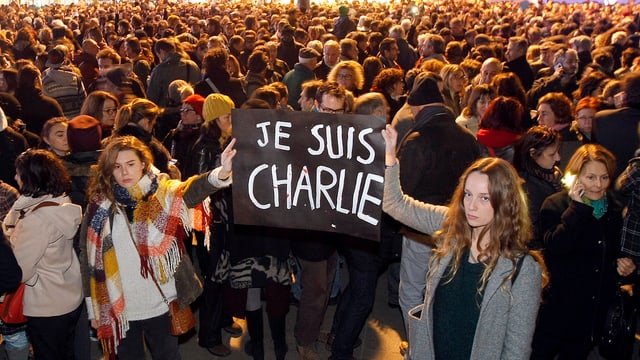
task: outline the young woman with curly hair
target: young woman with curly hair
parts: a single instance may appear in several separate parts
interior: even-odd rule
[[[406,100],[405,89],[404,74],[402,70],[390,68],[388,69],[383,69],[374,79],[371,91],[382,93],[390,106],[390,111],[389,118],[393,119],[395,115],[402,106]]]
[[[171,336],[168,303],[177,298],[181,307],[188,306],[199,294],[200,287],[185,287],[175,280],[178,266],[185,258],[183,240],[198,223],[195,208],[210,194],[230,185],[232,160],[235,155],[233,139],[221,155],[221,166],[209,172],[190,178],[184,182],[170,179],[152,167],[152,154],[143,142],[132,136],[112,138],[101,155],[88,191],[89,202],[80,234],[80,260],[85,299],[89,316],[100,340],[105,357],[123,359],[141,359],[145,357],[145,340],[152,359],[180,359],[177,337]]]

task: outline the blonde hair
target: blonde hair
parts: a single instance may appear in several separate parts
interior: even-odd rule
[[[362,90],[364,83],[364,71],[362,65],[355,61],[350,60],[338,62],[330,72],[327,77],[327,81],[333,81],[337,82],[338,72],[343,69],[346,69],[350,71],[353,77],[354,82],[356,89],[347,89],[350,90]]]
[[[565,169],[565,173],[570,173],[575,175],[579,175],[584,167],[588,162],[595,161],[602,163],[606,168],[612,184],[615,180],[616,162],[615,156],[607,149],[601,145],[589,143],[581,146],[577,149],[571,157]]]
[[[144,119],[148,119],[152,123],[155,121],[160,112],[160,108],[154,103],[145,99],[136,99],[128,104],[123,105],[119,110],[116,116],[115,123],[115,129],[118,130],[130,123],[137,124]]]

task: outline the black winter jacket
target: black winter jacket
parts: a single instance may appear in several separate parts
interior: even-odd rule
[[[537,331],[556,336],[563,339],[585,342],[599,339],[607,309],[615,292],[617,275],[616,268],[616,260],[620,255],[620,232],[622,224],[621,209],[608,193],[608,211],[601,219],[595,219],[591,206],[571,200],[566,190],[552,195],[545,200],[540,211],[539,225],[544,241],[544,257],[550,276],[550,283],[546,290],[539,313]]]

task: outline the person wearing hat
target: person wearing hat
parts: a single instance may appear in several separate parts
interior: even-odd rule
[[[214,169],[219,161],[220,154],[228,143],[230,139],[230,113],[234,106],[233,101],[225,95],[216,93],[208,96],[206,101],[201,95],[196,94],[189,96],[184,99],[180,108],[180,123],[164,138],[164,145],[170,151],[171,157],[175,159],[184,179]],[[218,356],[227,356],[231,351],[222,343],[220,329],[225,328],[229,332],[239,336],[242,332],[241,328],[235,325],[230,316],[223,316],[215,311],[222,309],[215,305],[220,303],[221,295],[220,289],[216,288],[213,293],[207,291],[207,281],[205,281],[205,295],[200,306],[200,322],[199,345],[206,348],[212,354]],[[196,240],[196,254],[202,270],[202,276],[209,279],[210,275],[205,269],[212,269],[210,265],[211,258],[205,245],[205,235],[203,231],[193,230]],[[191,249],[191,235],[185,243],[187,249]],[[206,128],[204,124],[205,116],[208,120]],[[213,128],[220,131],[212,131]]]
[[[82,104],[86,97],[86,93],[79,70],[73,66],[67,58],[69,51],[65,45],[57,45],[49,51],[46,66],[49,68],[42,73],[42,90],[44,94],[53,98],[58,102],[67,118],[72,118],[79,115]]]
[[[339,6],[338,10],[339,16],[335,21],[332,33],[340,40],[346,37],[351,31],[356,31],[357,27],[354,21],[349,18],[349,6],[344,4]]]
[[[220,328],[223,327],[228,332],[234,331],[228,316],[246,318],[250,340],[245,345],[244,351],[255,360],[265,359],[263,312],[261,302],[261,294],[264,289],[268,317],[276,360],[284,360],[289,347],[286,342],[286,316],[289,308],[290,276],[288,261],[290,250],[290,240],[285,231],[262,227],[248,227],[234,224],[232,187],[211,197],[214,228],[211,232],[217,235],[212,238],[211,253],[204,267],[214,269],[213,273],[205,273],[204,295],[200,309],[200,322],[199,343],[215,355],[222,347],[220,339]],[[231,112],[234,107],[230,98],[221,94],[210,94],[206,99],[203,108],[203,117],[205,121],[201,137],[196,141],[192,153],[201,165],[215,166],[221,150],[231,137]],[[224,302],[225,315],[222,311],[219,302]]]
[[[414,170],[401,172],[400,179],[404,192],[415,199],[444,206],[453,194],[456,184],[452,179],[458,179],[469,165],[482,155],[481,147],[471,133],[455,123],[455,116],[444,104],[441,92],[442,80],[438,74],[426,72],[418,75],[410,92],[407,101],[415,120],[415,124],[412,130],[404,139],[399,148],[398,157],[401,168]],[[409,324],[406,316],[410,309],[423,303],[428,261],[431,253],[432,237],[405,227],[403,234],[400,276],[401,287],[399,293],[399,301],[405,324]]]
[[[223,297],[223,282],[216,280],[214,271],[225,243],[223,234],[225,230],[221,217],[223,213],[218,209],[225,205],[221,203],[223,195],[212,197],[213,219],[212,232],[218,235],[211,237],[212,242],[208,248],[204,246],[204,238],[196,233],[197,245],[197,253],[203,278],[204,287],[199,310],[198,345],[204,348],[213,355],[222,357],[228,356],[231,352],[228,346],[222,343],[222,329],[236,337],[242,335],[242,329],[234,323],[232,317],[224,313],[222,309]],[[220,161],[220,155],[231,138],[231,110],[235,108],[233,100],[229,96],[218,93],[214,93],[207,96],[199,106],[200,115],[203,122],[199,130],[199,134],[191,149],[188,163],[185,169],[186,173],[201,173],[215,168]],[[190,100],[196,94],[185,99],[182,109],[184,111],[192,107],[197,114],[198,103]]]
[[[102,135],[102,129],[100,121],[93,117],[88,115],[79,115],[69,121],[66,131],[67,135],[67,140],[70,150],[70,154],[63,158],[63,163],[67,169],[72,180],[72,189],[69,195],[73,203],[80,205],[84,210],[86,203],[86,190],[88,186],[89,179],[92,174],[91,166],[97,163],[100,154]]]
[[[194,175],[199,174],[199,172],[187,172],[187,165],[191,156],[191,148],[200,134],[200,128],[203,122],[202,112],[205,99],[199,95],[195,94],[187,97],[183,100],[180,110],[180,121],[177,126],[167,134],[163,141],[164,146],[168,149],[173,159],[177,161],[177,165],[181,172],[184,179]]]
[[[298,62],[284,77],[282,81],[288,88],[289,97],[288,104],[295,110],[301,110],[300,105],[298,102],[302,89],[302,84],[307,81],[315,80],[316,76],[313,70],[314,70],[318,63],[320,55],[317,51],[311,48],[305,47],[299,50]]]
[[[67,142],[70,152],[67,156],[61,158],[62,162],[68,173],[71,179],[71,189],[68,194],[71,199],[71,202],[82,207],[83,213],[86,207],[86,191],[88,188],[90,178],[93,174],[92,168],[97,162],[101,152],[102,127],[100,120],[88,115],[80,115],[67,122],[66,134]],[[89,321],[86,308],[83,305],[76,327],[75,354],[75,358],[90,358],[90,346],[89,334],[90,330]],[[79,249],[78,239],[74,239],[74,248]]]

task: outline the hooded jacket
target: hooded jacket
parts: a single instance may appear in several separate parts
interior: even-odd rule
[[[529,359],[531,352],[531,344],[541,297],[541,266],[528,254],[523,260],[517,278],[512,282],[504,282],[506,277],[513,271],[513,262],[501,255],[487,281],[480,304],[480,311],[469,359],[480,360],[488,359],[519,360]],[[441,228],[449,208],[422,203],[404,195],[398,182],[399,165],[385,169],[385,181],[383,201],[383,210],[400,222],[428,234],[432,234]],[[423,304],[411,309],[406,316],[411,340],[408,359],[416,360],[435,360],[433,320],[433,306],[435,294],[452,258],[450,253],[432,270],[433,276],[429,277]]]
[[[193,85],[197,83],[200,78],[200,70],[196,64],[192,61],[187,59],[183,59],[179,53],[172,53],[162,62],[155,67],[151,72],[147,93],[148,99],[154,102],[160,107],[166,107],[168,100],[167,93],[169,84],[176,79],[181,79],[186,81]]]
[[[454,114],[443,105],[434,105],[423,108],[416,116],[414,128],[405,138],[398,153],[398,157],[403,168],[413,170],[401,172],[401,179],[402,187],[407,194],[419,200],[435,204],[446,204],[453,193],[458,179],[467,167],[475,160],[481,156],[481,147],[470,132],[456,124]]]
[[[13,247],[15,256],[22,270],[22,281],[26,283],[24,298],[24,315],[34,317],[49,317],[67,314],[76,309],[82,303],[82,283],[79,262],[73,247],[73,239],[81,222],[82,214],[80,206],[71,203],[69,197],[65,196],[54,197],[50,195],[35,198],[23,195],[19,197],[6,217],[2,226]],[[33,210],[36,206],[45,201],[57,202],[60,205],[43,207]],[[24,213],[24,217],[20,219],[20,213]]]
[[[57,68],[50,68],[43,73],[42,80],[42,88],[44,94],[53,98],[59,103],[66,117],[70,119],[78,115],[86,96],[86,92],[80,76],[74,72],[72,68],[67,66],[62,66]]]

